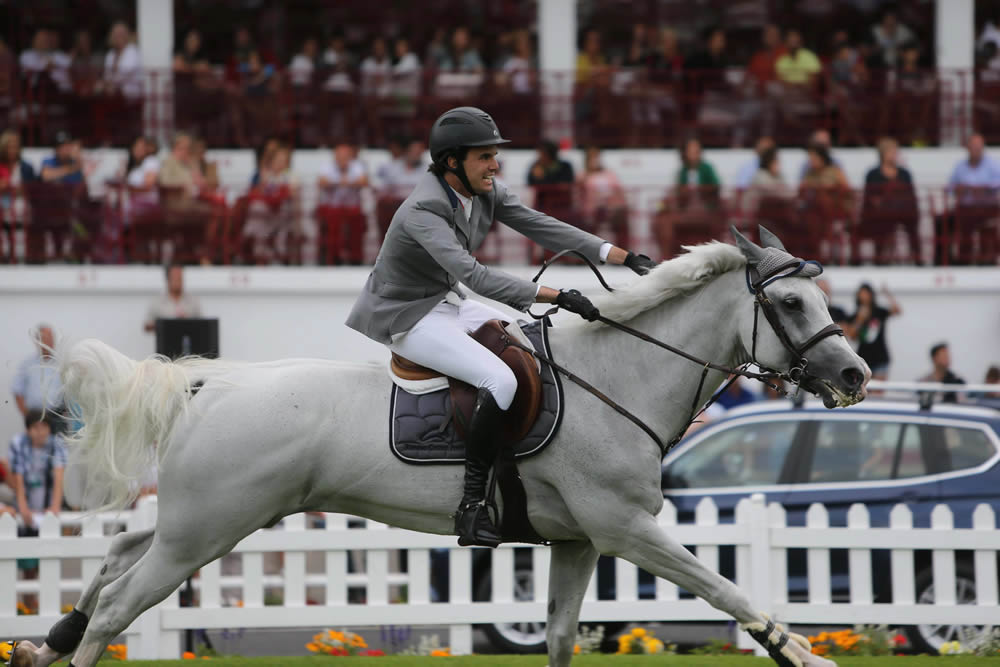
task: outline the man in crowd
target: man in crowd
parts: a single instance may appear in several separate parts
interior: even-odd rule
[[[184,292],[183,279],[183,266],[179,264],[171,264],[166,267],[165,272],[167,284],[167,292],[151,302],[144,325],[144,331],[149,332],[154,331],[156,319],[196,318],[201,317],[202,313],[199,301],[194,297]]]
[[[973,260],[973,238],[978,230],[990,232],[983,228],[1000,213],[997,196],[1000,189],[1000,164],[985,154],[985,141],[981,133],[971,134],[966,143],[968,157],[955,166],[948,185],[955,198],[953,233],[952,241],[958,244],[959,261]],[[980,233],[980,246],[989,245],[995,251],[995,245],[989,242],[990,233]],[[992,263],[996,259],[985,255],[981,246],[980,251],[987,263]]]
[[[574,170],[571,164],[559,157],[558,148],[555,142],[546,140],[539,145],[536,160],[531,166],[527,178],[527,183],[535,189],[535,209],[559,219],[572,220],[572,189],[575,178]]]
[[[36,330],[37,352],[21,362],[12,382],[11,388],[19,412],[24,416],[31,410],[50,412],[60,412],[63,404],[62,387],[57,365],[52,355],[55,344],[53,330],[48,324],[39,324]]]
[[[422,141],[415,139],[407,142],[405,150],[402,150],[403,141],[397,139],[400,146],[400,154],[391,161],[379,168],[378,174],[381,185],[376,202],[376,215],[380,230],[380,239],[384,237],[395,211],[406,197],[411,193],[426,170],[426,165],[424,160],[425,146]]]
[[[41,177],[44,182],[72,185],[84,184],[84,172],[81,154],[81,146],[79,141],[75,139],[66,132],[58,132],[55,141],[56,146],[55,153],[52,157],[44,159],[41,164]]]
[[[941,341],[930,348],[930,356],[934,369],[928,374],[920,378],[920,382],[931,382],[945,384],[954,384],[958,385],[965,384],[964,380],[955,374],[950,368],[951,361],[949,348],[947,343]],[[935,399],[948,403],[957,403],[958,395],[952,392],[943,393],[939,392],[935,394]]]

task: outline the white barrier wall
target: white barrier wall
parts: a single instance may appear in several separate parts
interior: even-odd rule
[[[385,348],[342,325],[367,276],[368,268],[258,268],[191,268],[184,273],[188,292],[200,298],[205,316],[220,318],[220,349],[226,358],[257,361],[291,357],[310,357],[351,359],[385,359]],[[102,267],[0,267],[0,389],[4,393],[0,414],[0,445],[22,427],[8,387],[20,360],[32,352],[28,331],[39,322],[51,323],[68,341],[94,336],[137,358],[154,352],[154,337],[141,329],[150,301],[165,289],[162,268],[142,266]],[[889,376],[896,380],[912,380],[929,371],[928,348],[941,339],[951,343],[954,370],[968,381],[981,381],[987,365],[1000,362],[1000,269],[972,268],[934,269],[894,268],[832,268],[825,271],[835,290],[834,301],[850,312],[853,308],[853,292],[861,281],[890,286],[903,308],[903,315],[888,322],[888,342],[893,361]],[[546,274],[544,282],[557,287],[575,287],[592,292],[600,289],[587,269],[556,267]],[[630,271],[617,267],[606,269],[611,283],[632,280]],[[535,273],[531,267],[504,267],[527,279]],[[585,369],[585,361],[569,365]]]
[[[626,186],[668,185],[674,182],[679,162],[678,151],[673,149],[652,150],[605,150],[602,158],[606,166],[615,172]],[[912,173],[915,181],[919,186],[940,187],[946,184],[955,165],[967,156],[965,150],[959,147],[944,148],[902,148],[901,161]],[[207,159],[217,162],[222,184],[242,192],[248,185],[256,167],[252,150],[213,150],[208,152]],[[124,165],[125,151],[115,149],[85,150],[85,160],[92,165],[89,183],[92,193],[101,192],[106,180],[119,174]],[[877,165],[877,154],[873,148],[838,148],[833,150],[833,156],[842,166],[852,187],[862,187],[868,170]],[[742,166],[753,155],[750,149],[716,149],[705,151],[705,159],[715,167],[724,185],[732,185]],[[514,185],[525,184],[528,171],[536,156],[535,150],[501,150],[502,179]],[[295,150],[291,168],[301,182],[307,184],[315,183],[320,168],[330,157],[330,152],[323,150]],[[792,185],[797,185],[805,158],[805,150],[791,148],[778,151],[783,177]],[[388,160],[388,151],[364,149],[360,154],[374,183],[378,186],[377,169]],[[24,149],[24,158],[38,168],[42,159],[51,155],[52,149]],[[569,150],[562,153],[579,175],[584,167],[582,150]]]

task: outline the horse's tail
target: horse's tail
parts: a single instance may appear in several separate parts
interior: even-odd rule
[[[139,481],[148,475],[156,463],[158,449],[161,456],[169,440],[173,426],[186,411],[191,389],[191,380],[184,366],[156,356],[137,362],[94,338],[76,343],[60,361],[60,369],[66,400],[72,415],[82,426],[68,437],[75,461],[86,465],[88,498],[103,500],[103,508],[121,508],[133,502],[140,490]]]

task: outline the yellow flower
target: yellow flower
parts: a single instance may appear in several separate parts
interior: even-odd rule
[[[315,653],[320,653],[324,652],[324,648],[321,644],[314,642],[310,642],[305,645],[308,650]]]
[[[365,641],[361,636],[357,634],[351,633],[350,641],[349,642],[352,647],[359,648],[363,649],[368,647]]]
[[[344,633],[331,630],[328,630],[327,633],[328,638],[332,640],[341,642],[345,642],[346,640]]]
[[[6,663],[9,662],[13,652],[14,646],[13,642],[4,642],[0,644],[0,662]]]
[[[636,628],[631,632],[632,636],[637,637],[641,637],[646,636],[647,632],[644,628]]]
[[[61,607],[61,613],[65,614],[69,613],[73,610],[74,606],[70,604],[66,604]]]

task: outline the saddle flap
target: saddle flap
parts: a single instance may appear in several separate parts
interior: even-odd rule
[[[501,436],[503,443],[511,445],[520,441],[528,433],[538,417],[542,399],[542,382],[535,358],[529,353],[510,344],[512,337],[505,328],[507,323],[491,319],[470,335],[474,339],[504,361],[513,371],[517,381],[517,389],[503,425]],[[450,379],[452,405],[455,417],[456,430],[463,437],[475,404],[477,389],[461,381]]]

